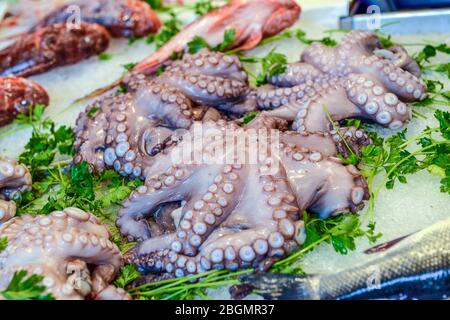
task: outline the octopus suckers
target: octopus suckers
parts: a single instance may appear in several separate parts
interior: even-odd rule
[[[241,259],[242,260],[246,262],[250,262],[254,260],[256,255],[252,247],[251,247],[247,245],[242,247],[241,248],[239,251],[239,256]]]

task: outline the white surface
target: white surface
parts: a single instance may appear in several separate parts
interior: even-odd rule
[[[122,64],[139,61],[154,51],[153,45],[148,45],[143,41],[128,47],[126,40],[114,40],[108,52],[114,57],[109,61],[100,61],[95,57],[76,65],[57,69],[42,75],[33,77],[47,89],[51,97],[51,103],[44,114],[61,124],[73,125],[78,114],[84,108],[80,106],[71,106],[71,102],[97,88],[105,86],[120,77],[123,71]],[[384,234],[381,242],[418,230],[450,216],[450,197],[439,192],[439,179],[425,172],[408,177],[408,185],[397,184],[393,191],[382,190],[375,207],[375,219],[377,223],[377,231]],[[369,246],[365,239],[357,241],[357,250],[345,256],[337,254],[330,245],[321,245],[303,259],[301,264],[308,273],[319,273],[334,272],[364,261],[366,257],[360,252]],[[337,17],[346,12],[347,1],[334,2],[331,6],[323,7],[315,1],[300,1],[304,4],[301,21],[294,27],[299,27],[306,31],[309,38],[321,37],[323,30],[337,27]],[[30,134],[30,130],[22,130],[6,138],[0,138],[0,154],[15,157],[20,153]],[[272,44],[253,50],[250,55],[263,55],[276,45],[277,51],[287,54],[290,61],[297,61],[301,52],[305,46],[293,39]],[[406,36],[392,37],[400,43],[413,43],[433,41],[439,43],[448,41],[449,35],[436,35]],[[414,119],[408,126],[410,136],[416,135],[428,125],[433,126],[437,125],[428,109],[419,109],[428,119]],[[445,78],[446,91],[450,89],[450,82]],[[223,289],[217,297],[227,297]],[[408,50],[417,50],[417,47],[408,46]],[[186,21],[192,17],[184,15]],[[436,61],[444,59],[441,55]]]

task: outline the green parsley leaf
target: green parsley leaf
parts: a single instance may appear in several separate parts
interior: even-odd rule
[[[101,61],[107,61],[112,59],[112,55],[107,53],[102,53],[98,55],[98,59]]]
[[[114,284],[118,287],[120,288],[124,288],[135,280],[139,278],[141,276],[134,265],[126,265],[120,269],[120,273],[119,277],[115,280]]]
[[[287,57],[283,54],[275,52],[275,49],[273,49],[261,60],[262,72],[257,76],[256,81],[257,86],[263,85],[267,83],[267,79],[271,78],[272,76],[280,74],[286,71]]]
[[[194,54],[204,48],[210,48],[209,44],[206,41],[203,37],[199,36],[194,36],[194,38],[187,44],[188,48],[188,52],[191,54]]]
[[[201,1],[197,1],[194,5],[194,10],[197,16],[202,16],[210,12],[216,8],[213,4],[211,0],[199,0]]]
[[[0,237],[0,252],[4,251],[7,247],[8,243],[8,238],[6,237]]]
[[[213,49],[216,51],[224,52],[226,50],[231,48],[236,40],[236,30],[234,29],[226,29],[224,32],[224,37],[223,42]]]
[[[100,107],[101,106],[97,105],[93,107],[87,112],[87,116],[90,118],[93,118],[97,112],[99,109],[100,111]]]
[[[245,125],[250,123],[258,114],[258,112],[257,111],[253,111],[248,113],[243,117],[243,124]]]
[[[138,63],[126,63],[128,64],[124,64],[122,65],[125,70],[127,71],[131,71],[137,64]]]
[[[12,300],[54,300],[53,296],[50,294],[43,295],[46,289],[41,283],[44,277],[40,275],[32,275],[27,278],[27,271],[21,270],[14,273],[13,277],[8,286],[5,290],[0,293],[5,299]]]

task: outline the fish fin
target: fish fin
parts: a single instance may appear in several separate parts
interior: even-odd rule
[[[259,31],[255,31],[257,32],[252,33],[250,37],[243,43],[245,44],[243,44],[233,50],[242,51],[246,51],[254,48],[260,43],[263,38],[263,36],[261,32]]]
[[[301,300],[320,299],[319,294],[312,284],[311,279],[318,276],[310,276],[306,277],[297,275],[287,274],[261,273],[247,276],[242,278],[240,285],[234,286],[229,290],[232,294],[236,292],[242,293],[245,289],[248,294],[252,292],[255,294],[260,295],[267,300]]]
[[[28,33],[25,32],[21,32],[17,33],[0,38],[0,41],[7,41],[14,40],[25,35],[26,34]]]
[[[222,10],[212,12],[216,17],[217,20],[212,24],[208,27],[208,32],[214,31],[217,28],[221,28],[223,24],[228,25],[228,23],[225,23],[227,19],[232,18],[235,13],[232,9],[234,9],[234,7],[227,7],[223,7]]]
[[[133,70],[142,73],[146,75],[150,75],[154,73],[163,63],[163,62],[158,59],[145,59],[134,67]]]
[[[113,89],[121,84],[124,78],[120,78],[120,79],[105,87],[98,89],[97,89],[83,97],[76,100],[72,103],[72,105],[77,104],[79,104],[98,97]]]
[[[406,238],[412,235],[413,234],[408,234],[408,235],[400,237],[378,245],[372,247],[364,251],[365,254],[371,254],[383,252],[398,244],[400,242]]]

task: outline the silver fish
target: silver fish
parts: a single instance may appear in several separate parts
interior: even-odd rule
[[[333,274],[325,275],[299,276],[284,274],[255,274],[244,279],[244,284],[253,288],[255,293],[262,295],[265,299],[296,300],[323,300],[336,299],[340,300],[355,299],[447,299],[450,294],[450,218],[412,235],[405,237],[400,241],[394,241],[387,245],[378,246],[375,250],[370,250],[371,253],[376,252],[376,257],[367,263]]]

